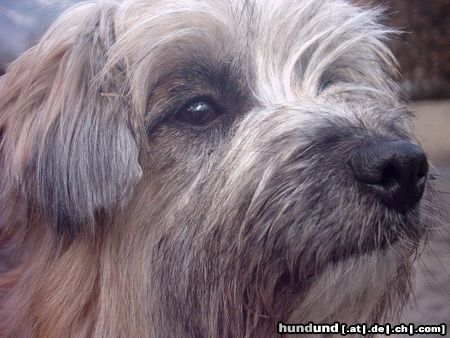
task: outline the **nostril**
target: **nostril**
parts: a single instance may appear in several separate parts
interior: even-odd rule
[[[394,164],[390,163],[388,163],[382,170],[381,176],[381,180],[376,183],[380,185],[386,187],[394,185],[398,182],[399,182],[401,178],[401,174],[399,170],[396,168]]]
[[[428,173],[428,163],[427,159],[425,155],[423,155],[423,158],[419,167],[419,170],[417,176],[419,179],[424,178],[426,178]]]
[[[405,210],[411,207],[421,199],[425,186],[428,169],[428,163],[424,152],[417,146],[411,143],[404,141],[388,141],[381,140],[364,145],[358,148],[352,153],[350,161],[353,173],[357,180],[369,187],[379,197],[382,202],[391,207],[397,209]]]

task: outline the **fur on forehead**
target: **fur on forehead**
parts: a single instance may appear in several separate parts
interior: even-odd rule
[[[117,43],[112,47],[109,66],[125,58],[128,62],[130,84],[137,110],[143,112],[150,87],[168,70],[187,58],[202,56],[209,59],[220,59],[229,54],[242,54],[246,60],[240,66],[252,75],[251,89],[256,97],[269,104],[290,102],[302,97],[315,97],[321,94],[337,95],[357,92],[361,95],[381,96],[391,101],[396,101],[396,87],[391,79],[396,75],[396,62],[385,42],[393,30],[379,24],[382,11],[378,9],[366,10],[351,5],[349,1],[333,0],[271,1],[267,0],[227,1],[208,0],[202,1],[171,1],[127,1],[122,4],[117,15]]]

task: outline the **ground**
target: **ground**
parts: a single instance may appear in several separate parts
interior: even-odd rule
[[[433,233],[421,259],[416,263],[415,294],[415,299],[411,299],[403,314],[403,322],[421,324],[435,324],[446,323],[450,330],[450,203],[450,100],[445,101],[425,101],[412,104],[411,109],[417,114],[416,125],[417,134],[431,162],[436,168],[431,170],[439,173],[436,177],[443,201],[443,208],[446,215],[446,221],[438,230]],[[434,337],[429,335],[418,336],[414,337]]]

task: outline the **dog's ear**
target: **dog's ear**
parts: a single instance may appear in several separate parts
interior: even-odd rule
[[[121,65],[114,65],[105,71],[109,50],[115,43],[114,21],[116,9],[114,4],[86,4],[71,9],[60,17],[36,46],[26,52],[10,66],[0,85],[0,126],[5,126],[1,149],[6,173],[5,185],[19,185],[26,195],[29,205],[41,215],[61,233],[75,234],[80,231],[92,231],[96,215],[106,213],[117,207],[124,201],[141,175],[138,157],[137,122],[133,120],[126,84],[126,69]]]

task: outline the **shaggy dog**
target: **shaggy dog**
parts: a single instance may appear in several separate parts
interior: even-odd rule
[[[378,23],[381,11],[358,8],[343,0],[249,1],[201,0],[132,0],[120,2],[101,1],[74,6],[61,16],[36,46],[27,51],[9,67],[0,84],[1,170],[1,251],[2,258],[0,332],[3,337],[277,337],[277,323],[380,322],[397,312],[408,296],[411,264],[425,229],[432,221],[431,192],[427,185],[427,160],[410,131],[409,113],[401,103],[393,80],[396,73],[395,61],[385,43],[392,31]]]

